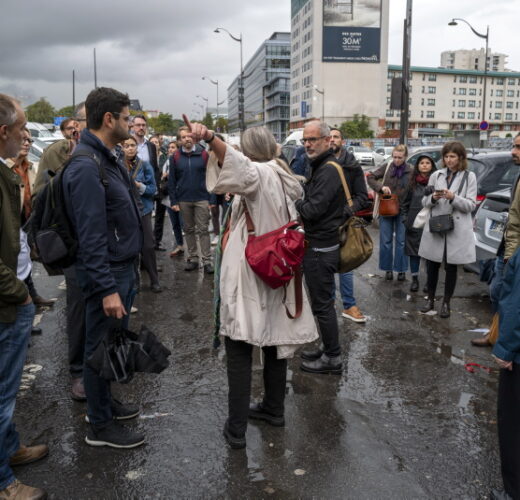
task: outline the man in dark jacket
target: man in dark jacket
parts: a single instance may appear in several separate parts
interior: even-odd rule
[[[78,240],[76,275],[85,297],[86,322],[85,359],[89,358],[113,326],[127,326],[134,290],[134,262],[141,250],[143,238],[138,207],[127,171],[121,162],[122,153],[117,145],[128,137],[129,97],[113,89],[100,87],[92,91],[86,99],[87,128],[81,134],[79,143],[73,155],[84,153],[96,157],[76,156],[64,172],[63,178],[66,207]],[[115,421],[138,416],[138,408],[130,408],[112,399],[109,382],[103,379],[86,363],[84,367],[84,383],[87,400],[87,416],[90,426],[87,432],[86,443],[95,446],[108,446],[120,448],[130,448],[144,444],[144,436],[120,425]]]
[[[368,200],[368,195],[364,173],[359,163],[353,153],[349,152],[344,146],[344,141],[341,130],[335,128],[331,128],[331,149],[337,159],[337,162],[342,166],[353,203],[353,207],[346,206],[346,218],[361,210],[367,206]],[[354,278],[353,271],[340,274],[340,289],[343,305],[342,317],[349,319],[357,323],[362,323],[366,322],[366,318],[357,305],[354,295]]]
[[[22,375],[35,309],[28,291],[23,281],[16,276],[20,265],[18,258],[21,250],[20,225],[20,178],[5,163],[5,158],[16,157],[22,145],[26,121],[24,113],[19,104],[8,96],[0,93],[0,498],[29,498],[38,499],[47,497],[43,490],[24,485],[15,479],[11,466],[32,462],[48,454],[48,447],[43,445],[31,447],[20,446],[19,437],[12,420],[16,398]],[[27,246],[23,253],[28,259],[29,251]]]
[[[206,168],[209,154],[198,145],[194,144],[189,131],[188,127],[179,127],[178,136],[182,146],[170,158],[168,183],[171,208],[176,212],[181,212],[183,220],[188,255],[185,270],[191,271],[199,268],[196,236],[198,236],[200,245],[202,261],[205,274],[213,274],[213,266],[211,262],[211,249],[209,233],[210,206],[214,206],[216,202],[216,195],[208,193],[206,186]]]
[[[312,174],[305,188],[305,199],[296,201],[296,207],[303,221],[308,246],[304,259],[303,268],[313,313],[317,318],[323,346],[315,350],[302,352],[303,361],[301,365],[302,370],[314,373],[327,373],[342,374],[341,350],[338,336],[338,325],[332,291],[335,286],[335,274],[338,270],[339,256],[339,241],[338,228],[344,222],[346,199],[340,178],[336,168],[329,163],[337,160],[330,148],[330,128],[324,123],[316,120],[310,122],[305,126],[302,140],[311,164]]]

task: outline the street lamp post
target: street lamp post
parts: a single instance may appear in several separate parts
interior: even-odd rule
[[[216,33],[220,33],[221,30],[226,32],[233,40],[239,42],[240,46],[240,73],[238,93],[239,128],[242,133],[245,129],[244,112],[244,105],[243,68],[243,42],[242,33],[237,37],[231,34],[227,29],[223,28],[217,28],[213,31]]]
[[[489,25],[487,26],[485,35],[475,30],[470,23],[465,20],[461,18],[454,18],[447,24],[450,26],[458,26],[457,20],[463,22],[469,26],[469,27],[475,35],[486,40],[485,52],[484,71],[483,93],[482,106],[482,111],[481,122],[486,120],[485,114],[486,110],[486,99],[487,85],[488,63],[488,56],[489,34]],[[480,147],[485,147],[486,143],[486,139],[480,139]]]
[[[205,97],[198,95],[196,95],[196,97],[202,99],[206,102],[205,112],[206,116],[208,112],[208,103],[209,99]]]
[[[219,84],[218,80],[214,80],[206,76],[202,76],[202,80],[206,80],[211,81],[209,82],[215,85],[216,85],[216,120],[218,120],[219,116]]]

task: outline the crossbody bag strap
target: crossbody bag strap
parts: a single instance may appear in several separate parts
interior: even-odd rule
[[[301,316],[303,308],[303,292],[302,271],[300,266],[295,271],[293,280],[295,289],[295,312],[293,315],[289,310],[286,303],[287,285],[284,286],[284,296],[282,301],[284,305],[286,310],[286,314],[289,319],[296,319]]]
[[[327,163],[330,164],[334,166],[338,172],[339,175],[341,180],[347,201],[348,204],[350,208],[353,206],[353,203],[348,185],[345,178],[342,167],[336,162],[332,161]]]

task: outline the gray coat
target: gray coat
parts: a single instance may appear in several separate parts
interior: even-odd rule
[[[455,193],[455,197],[452,202],[441,198],[434,203],[431,195],[424,196],[422,200],[423,207],[430,207],[432,216],[453,213],[454,229],[445,234],[431,233],[429,229],[429,222],[425,224],[419,250],[419,255],[424,258],[439,263],[443,261],[445,245],[446,243],[446,261],[450,264],[469,264],[476,260],[474,236],[473,231],[472,213],[476,206],[477,184],[476,177],[473,172],[468,172],[467,181],[459,196],[457,193],[461,182],[464,176],[464,172],[458,172],[449,190]],[[447,169],[445,168],[431,174],[428,185],[433,186],[435,190],[447,189]]]

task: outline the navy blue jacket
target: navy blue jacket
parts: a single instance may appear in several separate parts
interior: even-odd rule
[[[208,192],[206,186],[206,168],[209,155],[197,144],[193,152],[186,153],[181,146],[169,159],[169,168],[168,187],[171,206],[176,205],[180,202],[186,202],[209,201],[211,205],[216,204],[216,199],[215,195]]]
[[[127,170],[122,164],[117,154],[111,151],[93,134],[86,128],[81,134],[80,141],[74,152],[85,152],[97,155],[105,169],[108,185],[105,189],[102,183],[98,166],[93,159],[83,156],[73,159],[63,174],[64,192],[67,213],[70,218],[79,243],[77,258],[77,266],[85,269],[90,283],[84,291],[88,297],[100,293],[102,298],[117,291],[116,283],[110,269],[110,264],[128,262],[140,253],[143,239],[140,214]]]

